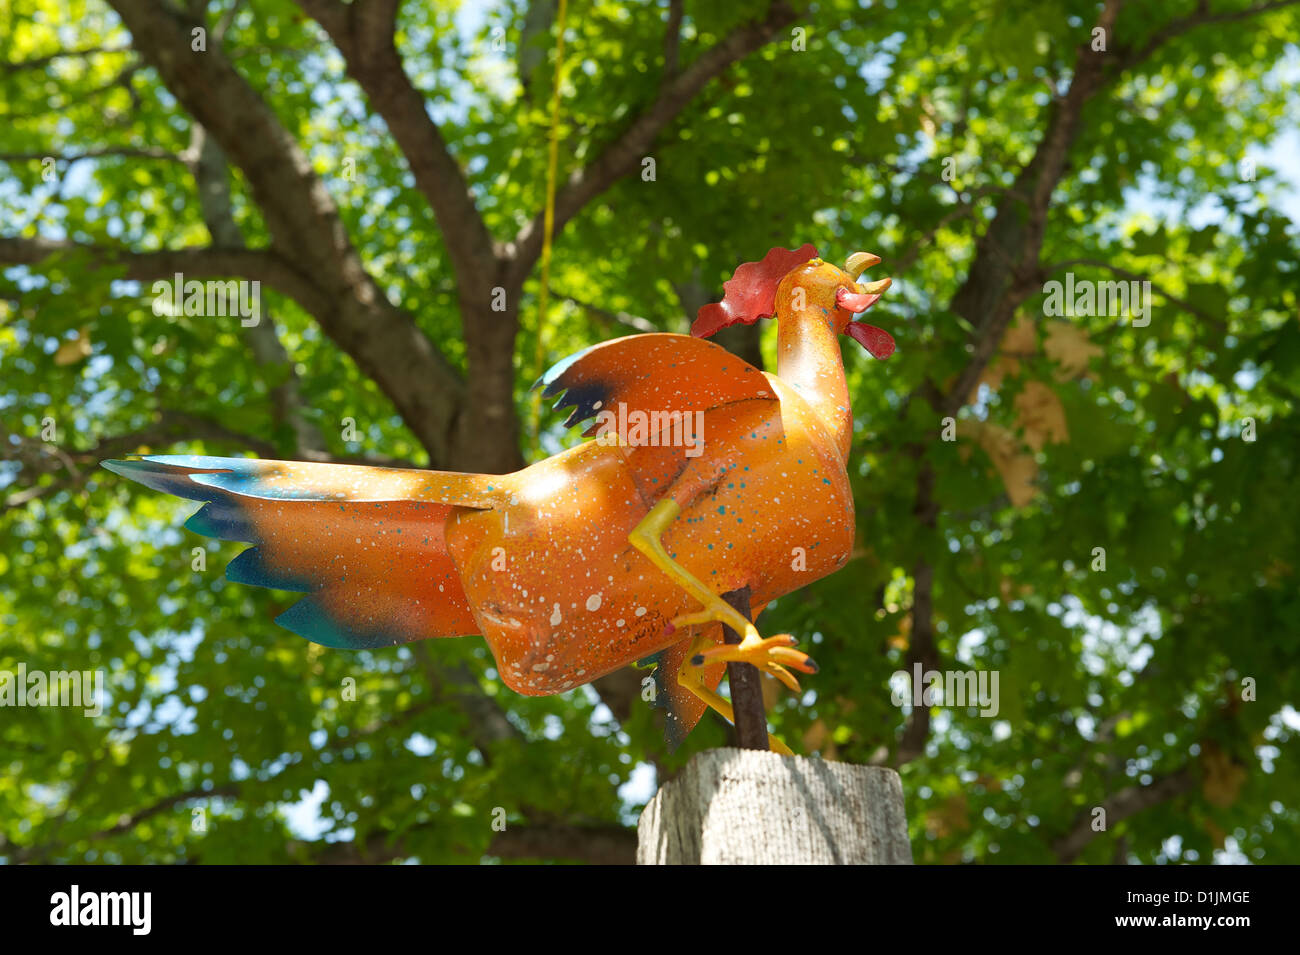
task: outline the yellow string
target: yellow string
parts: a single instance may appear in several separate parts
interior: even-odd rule
[[[567,0],[559,0],[557,16],[557,41],[554,80],[550,106],[549,150],[544,218],[543,242],[541,256],[541,285],[539,297],[535,355],[535,380],[543,374],[546,350],[544,337],[548,304],[554,221],[554,204],[558,165],[559,113],[563,65],[565,29],[567,12]],[[532,427],[534,447],[540,451],[540,438],[541,394],[540,390],[533,393],[532,408]]]

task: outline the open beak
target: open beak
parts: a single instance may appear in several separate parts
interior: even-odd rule
[[[845,332],[876,358],[882,360],[893,354],[896,348],[894,339],[882,329],[855,319],[846,327]],[[875,282],[857,285],[858,291],[853,291],[848,288],[840,288],[836,293],[836,302],[839,307],[856,314],[864,312],[880,299],[883,293],[891,285],[891,279],[885,278]]]
[[[874,357],[880,360],[886,359],[894,353],[896,346],[895,341],[889,333],[878,327],[859,321],[852,321],[846,329],[846,333],[864,347]]]

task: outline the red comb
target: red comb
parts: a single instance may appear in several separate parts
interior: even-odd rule
[[[775,310],[775,293],[781,279],[796,267],[816,257],[818,252],[812,244],[806,244],[795,251],[778,247],[771,249],[760,262],[743,264],[737,268],[732,278],[723,285],[724,297],[721,302],[707,305],[700,309],[690,331],[693,336],[707,338],[723,328],[738,323],[751,324],[761,318],[771,316]]]

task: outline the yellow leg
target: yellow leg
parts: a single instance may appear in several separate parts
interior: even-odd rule
[[[743,636],[740,644],[706,648],[699,636],[678,673],[679,683],[734,724],[734,710],[726,699],[703,683],[703,668],[710,664],[733,661],[750,663],[780,680],[796,692],[800,691],[798,683],[785,667],[790,666],[808,673],[816,672],[815,664],[804,654],[791,648],[796,640],[785,634],[765,641],[751,622],[672,558],[663,547],[661,536],[680,514],[680,507],[672,497],[666,497],[658,502],[629,535],[629,542],[662,572],[703,605],[702,611],[673,618],[673,627],[681,628],[719,622]],[[769,734],[769,745],[772,751],[785,755],[794,754],[779,738]]]
[[[692,661],[700,657],[694,652],[702,647],[702,638],[697,636],[695,644],[691,647],[692,653],[679,669],[678,680],[679,684],[686,688],[734,725],[735,721],[733,708],[729,701],[703,683],[704,668]],[[795,755],[779,738],[769,734],[768,739],[771,751],[786,755]]]
[[[816,667],[806,654],[791,648],[797,642],[787,634],[764,640],[753,624],[673,559],[662,545],[661,536],[681,512],[674,498],[666,497],[658,502],[629,535],[630,543],[668,577],[703,604],[701,611],[680,616],[672,620],[673,627],[682,628],[720,622],[742,636],[741,644],[718,647],[699,654],[700,662],[742,662],[749,663],[777,678],[794,692],[800,692],[798,681],[788,670],[787,666],[809,673],[816,673]]]
[[[752,623],[676,562],[662,546],[661,536],[680,513],[680,507],[672,497],[665,497],[657,503],[629,535],[629,542],[667,576],[704,605],[705,610],[699,613],[682,616],[673,620],[673,625],[681,627],[717,621],[721,622],[738,633],[748,636],[751,631],[757,639],[757,632]]]

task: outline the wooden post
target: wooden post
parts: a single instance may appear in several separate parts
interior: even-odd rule
[[[912,860],[900,777],[895,770],[750,750],[723,748],[702,752],[693,757],[679,776],[664,784],[642,813],[638,827],[637,864],[910,864]]]

